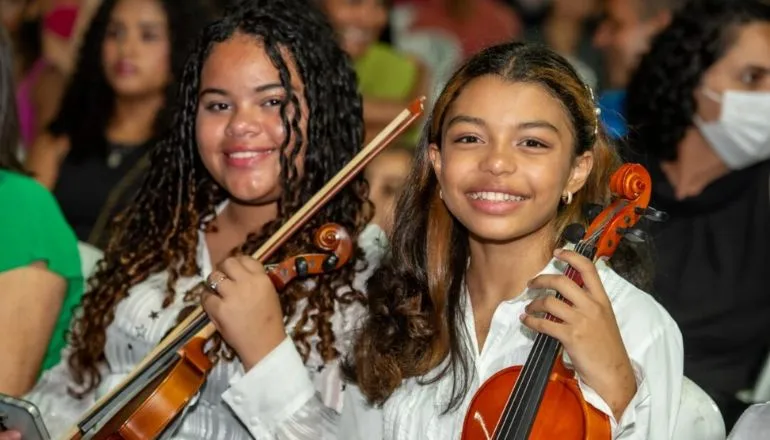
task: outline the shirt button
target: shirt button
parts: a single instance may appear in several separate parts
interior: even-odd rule
[[[243,399],[240,393],[235,393],[233,399],[234,403],[239,405],[242,403]]]
[[[260,424],[260,420],[256,417],[252,417],[249,422],[252,427],[258,427]]]

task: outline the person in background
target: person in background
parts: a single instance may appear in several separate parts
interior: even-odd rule
[[[76,237],[66,222],[53,196],[43,187],[28,175],[17,158],[19,127],[13,91],[14,85],[11,41],[6,32],[0,28],[0,287],[0,354],[0,393],[19,396],[31,389],[40,373],[58,364],[73,310],[83,294],[83,281]]]
[[[594,36],[594,45],[603,52],[607,82],[605,89],[599,98],[602,120],[610,136],[617,139],[625,136],[628,130],[625,120],[625,90],[631,75],[635,70],[641,57],[648,49],[652,38],[660,32],[670,23],[672,15],[682,4],[684,0],[604,0],[604,16]]]
[[[714,399],[721,411],[728,431],[746,406],[737,393],[753,388],[758,374],[768,356],[768,336],[770,332],[770,271],[766,270],[770,257],[770,116],[770,4],[761,0],[726,2],[719,0],[693,0],[674,16],[672,24],[657,37],[628,85],[627,112],[630,127],[628,160],[644,164],[652,175],[653,195],[650,205],[669,213],[670,220],[650,226],[656,248],[654,293],[678,323],[685,341],[685,373]]]
[[[53,191],[68,221],[80,239],[102,249],[108,239],[107,223],[131,200],[148,167],[148,153],[170,124],[171,107],[174,102],[175,80],[179,75],[190,44],[209,17],[208,9],[198,0],[180,2],[172,0],[104,0],[93,19],[83,44],[77,66],[55,119],[31,150],[26,164],[38,180]]]
[[[50,22],[43,19],[41,9],[40,0],[2,0],[0,4],[0,13],[3,25],[8,32],[13,43],[14,53],[13,58],[17,105],[19,116],[21,146],[30,148],[38,136],[55,115],[65,86],[65,77],[57,67],[47,59],[43,50],[43,35]],[[20,153],[27,154],[24,148]]]
[[[369,198],[375,206],[375,213],[372,222],[380,226],[389,235],[392,228],[395,203],[401,193],[412,164],[414,148],[402,143],[396,143],[383,151],[369,163],[365,171],[365,176],[369,185]]]
[[[591,44],[590,27],[592,20],[597,14],[599,4],[598,0],[552,0],[541,23],[531,25],[525,28],[524,39],[529,42],[537,42],[545,44],[569,60],[590,88],[597,89],[599,85],[599,72],[600,66],[599,54],[596,48]]]
[[[359,87],[364,99],[364,116],[367,140],[375,136],[416,98],[427,94],[429,80],[424,69],[415,58],[399,53],[389,45],[377,41],[387,28],[390,0],[318,0],[337,34],[340,45],[354,61]],[[404,139],[414,142],[419,134],[419,126],[411,129],[404,135]]]

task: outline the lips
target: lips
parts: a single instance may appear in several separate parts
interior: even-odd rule
[[[503,215],[508,214],[516,210],[525,202],[530,198],[526,196],[508,191],[494,190],[475,190],[466,193],[472,207],[476,210],[483,213],[493,215]]]
[[[254,166],[270,157],[277,152],[277,148],[255,148],[251,149],[245,148],[237,148],[224,151],[225,161],[228,166],[235,168],[249,168]]]
[[[136,74],[138,71],[138,69],[133,63],[123,60],[117,62],[113,65],[113,69],[116,74],[120,76],[128,76]]]

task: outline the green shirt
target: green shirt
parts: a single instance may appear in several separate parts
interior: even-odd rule
[[[76,236],[65,220],[57,202],[49,191],[33,179],[10,171],[0,170],[0,272],[21,268],[36,262],[45,262],[49,271],[57,274],[67,281],[67,290],[58,319],[43,361],[41,372],[57,364],[60,359],[60,353],[65,344],[65,332],[68,330],[73,309],[79,302],[83,293],[84,284]],[[30,300],[34,300],[32,296],[36,292],[29,292]],[[0,291],[0,302],[3,295]]]

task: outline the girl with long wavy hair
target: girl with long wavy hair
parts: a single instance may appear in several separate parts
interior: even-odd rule
[[[524,363],[538,331],[561,341],[587,402],[610,418],[614,438],[671,438],[679,406],[683,356],[681,335],[674,321],[651,296],[638,288],[650,280],[640,261],[645,249],[621,249],[609,263],[591,261],[566,248],[562,234],[568,224],[588,223],[583,210],[588,203],[606,204],[610,199],[609,178],[621,163],[601,128],[593,95],[566,59],[545,48],[510,42],[479,52],[458,70],[440,95],[417,151],[412,171],[397,205],[389,253],[367,284],[368,314],[346,369],[358,387],[349,387],[339,431],[340,439],[459,439],[466,410],[476,389],[499,369]],[[561,273],[561,262],[570,263],[581,275],[586,287],[582,288]],[[546,288],[556,290],[571,302],[572,306],[544,293]],[[545,320],[543,311],[562,319],[561,323]]]
[[[315,230],[332,221],[346,228],[358,241],[349,264],[337,271],[289,284],[279,296],[246,295],[247,305],[229,308],[242,259],[233,254],[251,254],[360,151],[363,136],[362,105],[353,70],[322,14],[300,0],[249,0],[206,28],[190,55],[180,79],[181,106],[169,135],[154,150],[150,170],[140,193],[118,221],[118,232],[110,241],[75,319],[66,360],[43,377],[29,397],[40,409],[54,434],[68,427],[101,396],[128,374],[178,321],[185,311],[199,302],[203,277],[211,273],[228,275],[214,286],[221,296],[205,295],[208,310],[230,344],[214,341],[208,349],[218,360],[197,402],[184,417],[174,437],[234,439],[273,438],[276,431],[326,412],[340,411],[342,382],[335,363],[347,349],[342,336],[354,322],[347,317],[361,314],[363,278],[375,264],[379,248],[377,226],[366,227],[371,216],[364,178],[355,179],[289,240],[273,258],[276,263],[292,255],[318,251],[312,242]]]

